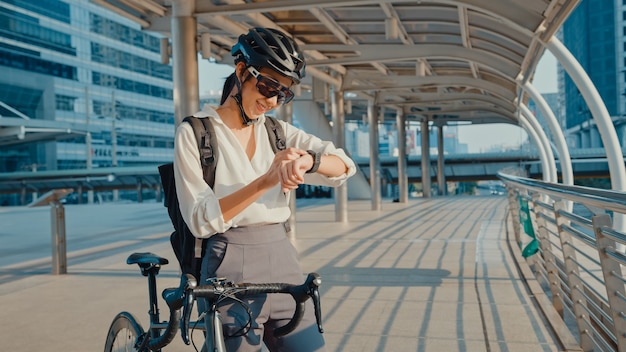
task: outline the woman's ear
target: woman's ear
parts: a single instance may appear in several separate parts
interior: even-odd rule
[[[235,72],[237,77],[239,81],[243,83],[244,79],[244,77],[243,77],[245,73],[246,67],[245,63],[241,62],[238,62],[235,68]]]

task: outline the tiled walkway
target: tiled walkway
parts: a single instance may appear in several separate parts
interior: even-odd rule
[[[305,271],[316,271],[322,275],[322,306],[328,350],[337,352],[398,351],[560,351],[565,349],[549,327],[520,274],[516,258],[512,253],[506,227],[506,198],[495,197],[447,197],[428,199],[413,199],[407,204],[384,202],[382,211],[371,211],[370,201],[349,201],[349,223],[335,223],[334,204],[306,205],[299,208],[297,218],[297,246],[301,253]],[[56,276],[40,273],[0,284],[0,340],[5,351],[102,351],[108,324],[119,310],[131,311],[146,324],[147,310],[146,283],[137,268],[125,265],[125,258],[143,241],[142,251],[149,251],[173,259],[168,240],[168,228],[130,240],[122,240],[85,252],[76,261],[70,252],[68,275]],[[159,288],[177,284],[176,265],[164,266],[159,279]],[[193,351],[183,345],[178,337],[166,351]],[[137,216],[145,216],[147,206],[135,205]]]

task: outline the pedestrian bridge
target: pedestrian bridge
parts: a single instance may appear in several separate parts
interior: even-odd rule
[[[503,332],[507,318],[519,316],[532,327],[523,337],[537,339],[535,347],[523,346],[519,350],[626,350],[624,321],[623,236],[626,226],[621,202],[626,186],[626,172],[617,134],[605,106],[587,74],[555,35],[580,0],[547,1],[383,1],[365,0],[245,1],[137,0],[97,0],[101,4],[116,8],[120,14],[141,24],[144,29],[168,33],[171,39],[165,46],[164,58],[170,60],[166,46],[171,45],[177,121],[198,110],[197,46],[204,57],[228,63],[230,46],[249,28],[258,26],[278,28],[294,36],[305,52],[310,80],[301,84],[302,92],[327,108],[331,115],[334,141],[344,147],[344,123],[348,115],[366,118],[370,129],[370,180],[372,212],[381,210],[381,161],[378,152],[378,123],[384,120],[396,121],[398,140],[404,141],[408,120],[420,121],[422,141],[421,175],[430,174],[428,129],[438,130],[437,158],[443,158],[443,128],[458,123],[512,123],[523,127],[538,150],[542,181],[501,176],[509,189],[509,221],[517,244],[524,243],[519,219],[524,219],[524,232],[536,237],[521,248],[532,268],[506,266],[519,250],[517,245],[503,247],[503,207],[490,198],[485,204],[474,201],[455,209],[443,199],[429,200],[431,177],[422,177],[425,207],[408,211],[409,164],[403,156],[397,162],[398,209],[381,218],[367,214],[366,225],[355,228],[349,216],[347,189],[340,187],[335,194],[336,227],[350,231],[340,232],[339,238],[357,240],[353,249],[330,253],[334,267],[352,266],[335,278],[333,315],[352,303],[362,316],[342,320],[330,330],[339,331],[336,350],[425,350],[431,341],[440,350],[514,350],[516,335]],[[613,192],[575,187],[571,153],[554,114],[532,84],[536,66],[545,50],[552,52],[586,102],[604,146]],[[497,285],[534,271],[526,279],[528,286],[505,285],[511,305],[527,311],[499,309]],[[389,267],[410,269],[405,275],[410,285],[386,280]],[[546,120],[552,141],[527,106],[533,99]],[[382,328],[381,336],[358,335],[361,345],[347,345],[354,333]],[[474,307],[478,317],[466,322],[466,302]],[[278,112],[286,121],[293,119],[293,112],[288,105]],[[438,161],[437,183],[445,184],[443,162]],[[355,282],[365,289],[351,292],[340,281]],[[383,279],[372,286],[366,278],[370,270]],[[444,266],[451,257],[461,265],[452,271]],[[475,215],[476,223],[463,223],[467,211]],[[420,278],[431,280],[427,290],[419,290]],[[398,143],[398,155],[407,156],[405,143]],[[534,305],[540,307],[543,319],[534,319]],[[382,308],[377,304],[381,297],[392,297]],[[467,258],[466,243],[477,245]],[[473,285],[464,286],[466,277],[474,277]],[[446,288],[450,284],[454,289],[440,292],[432,287]],[[419,297],[402,306],[406,297]],[[426,298],[430,304],[422,305],[418,300]],[[362,231],[368,240],[359,242]],[[314,248],[325,247],[322,240]]]
[[[414,198],[403,204],[385,200],[381,209],[372,210],[369,200],[349,201],[349,221],[337,223],[333,201],[314,199],[298,201],[294,241],[301,254],[304,271],[318,271],[322,277],[322,310],[328,351],[342,352],[423,351],[621,351],[624,345],[626,305],[622,267],[626,262],[623,251],[626,235],[612,226],[615,216],[626,212],[626,194],[561,185],[501,174],[509,195]],[[48,209],[15,207],[2,209],[0,221],[4,226],[0,238],[0,296],[5,305],[0,328],[6,334],[2,345],[10,351],[53,350],[101,350],[110,321],[118,310],[129,310],[143,319],[147,308],[146,284],[138,269],[125,264],[126,256],[136,251],[155,253],[174,261],[169,241],[171,226],[165,209],[157,202],[121,204],[66,205],[68,262],[66,275],[50,275],[50,261]],[[172,263],[162,268],[159,280],[160,289],[178,284],[178,268]],[[168,351],[188,351],[177,336]],[[49,327],[36,339],[31,338],[42,325]],[[48,308],[32,310],[32,301]]]
[[[587,74],[554,34],[581,1],[577,0],[480,0],[456,1],[304,0],[300,1],[92,0],[148,30],[166,34],[161,57],[173,65],[176,121],[199,110],[197,61],[199,48],[203,58],[230,64],[229,51],[239,35],[256,26],[279,28],[294,36],[306,54],[308,76],[297,92],[326,109],[331,118],[334,141],[344,147],[344,122],[350,118],[367,120],[370,130],[369,182],[371,201],[349,201],[346,187],[337,188],[334,205],[299,209],[296,239],[307,269],[321,271],[327,279],[324,293],[329,348],[336,351],[517,351],[626,351],[626,296],[623,271],[626,243],[626,171],[619,141],[609,113]],[[540,180],[500,174],[508,189],[508,197],[466,198],[431,197],[429,177],[423,178],[424,198],[409,199],[408,184],[411,165],[403,157],[397,160],[398,203],[383,204],[380,194],[382,158],[378,155],[378,122],[395,121],[399,140],[405,139],[407,121],[419,121],[421,131],[438,130],[438,156],[443,156],[442,133],[445,126],[459,124],[510,123],[524,127],[538,152]],[[555,56],[584,98],[602,140],[612,191],[572,186],[576,171],[562,131],[552,111],[532,84],[537,64],[546,49]],[[33,324],[15,324],[27,309],[18,303],[36,301],[49,308],[60,305],[37,294],[44,284],[54,292],[63,292],[60,280],[37,280],[36,291],[25,286],[5,286],[2,292],[8,310],[2,331]],[[120,266],[84,266],[82,261],[75,268],[83,274],[64,282],[82,286],[100,298],[104,282],[115,284]],[[71,322],[71,317],[39,310],[27,318],[53,328],[59,320]],[[552,141],[527,106],[532,99],[546,119]],[[57,330],[65,344],[78,340],[74,329]],[[421,174],[428,174],[432,163],[426,150],[420,158]],[[28,350],[44,349],[30,332],[18,342],[32,344]],[[3,129],[0,137],[24,136],[22,128]],[[294,113],[290,104],[278,110],[282,118],[291,122]],[[101,305],[114,312],[120,299]],[[430,146],[429,133],[421,133],[423,146]],[[406,155],[406,146],[400,142],[398,155]],[[166,242],[153,249],[167,249]],[[114,252],[121,263],[122,252]]]

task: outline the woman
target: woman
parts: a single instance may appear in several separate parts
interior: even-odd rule
[[[265,127],[265,113],[293,99],[292,85],[299,84],[304,75],[305,65],[304,59],[295,42],[283,33],[273,29],[255,28],[240,37],[231,52],[235,58],[235,72],[225,81],[221,106],[204,110],[194,116],[212,119],[218,144],[218,157],[214,188],[208,187],[203,178],[197,143],[191,127],[187,122],[180,125],[176,133],[174,162],[177,193],[183,218],[196,237],[209,239],[202,262],[201,281],[213,277],[224,277],[233,282],[282,282],[300,284],[304,280],[295,249],[288,239],[283,225],[289,217],[288,193],[304,183],[332,186],[338,186],[355,173],[355,165],[343,150],[336,148],[332,142],[324,141],[280,120],[286,139],[287,149],[274,154]],[[324,341],[315,324],[313,307],[309,303],[303,320],[295,331],[280,338],[274,338],[272,331],[283,325],[292,317],[295,305],[289,295],[263,295],[248,303],[254,318],[250,330],[241,337],[241,329],[248,320],[248,314],[239,303],[220,306],[228,351],[261,351],[261,341],[272,351],[324,351]]]

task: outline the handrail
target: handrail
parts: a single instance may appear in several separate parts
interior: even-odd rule
[[[506,183],[513,183],[533,191],[544,193],[557,199],[569,200],[581,203],[588,203],[593,206],[622,213],[626,213],[626,192],[593,188],[589,187],[558,184],[510,175],[499,172],[497,176]]]
[[[626,192],[552,183],[513,175],[500,171],[497,176],[506,184],[510,211],[510,222],[514,231],[516,240],[535,274],[537,280],[543,283],[546,294],[552,297],[552,304],[572,333],[577,336],[583,351],[626,351],[626,281],[622,268],[625,263],[626,234],[613,226],[614,219],[626,213]],[[534,241],[539,245],[533,255],[533,246],[524,247]]]

